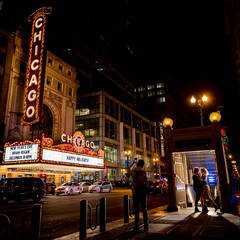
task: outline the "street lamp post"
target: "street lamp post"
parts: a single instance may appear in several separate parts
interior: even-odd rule
[[[193,104],[198,106],[200,111],[200,114],[201,126],[204,126],[203,119],[203,109],[208,100],[208,97],[205,95],[204,94],[201,98],[197,99],[193,96],[191,97],[190,102]]]
[[[127,150],[129,151],[125,151],[125,155],[127,156],[127,164],[126,162],[127,174],[126,175],[128,179],[127,178],[128,182],[130,177],[130,172],[131,160],[129,164],[129,161],[132,151],[131,153],[131,150]]]
[[[178,211],[176,199],[176,186],[174,170],[172,155],[173,145],[173,133],[172,128],[173,124],[173,120],[169,118],[165,118],[163,121],[164,131],[165,138],[166,142],[165,141],[166,159],[168,175],[168,196],[169,198],[167,210],[170,212]]]

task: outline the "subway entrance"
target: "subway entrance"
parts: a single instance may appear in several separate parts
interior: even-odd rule
[[[207,169],[208,173],[207,178],[207,182],[210,188],[211,195],[214,199],[218,200],[219,194],[219,189],[217,169],[216,159],[216,155],[215,150],[202,150],[196,151],[174,152],[172,154],[173,161],[176,189],[176,201],[177,205],[183,207],[187,207],[194,206],[195,193],[193,189],[193,180],[192,182],[193,169],[196,167],[202,168],[203,167]]]

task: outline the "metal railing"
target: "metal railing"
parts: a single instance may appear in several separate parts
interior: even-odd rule
[[[100,228],[100,232],[102,232],[106,231],[106,198],[101,198],[98,202],[95,208],[95,223],[93,226],[93,208],[91,204],[88,204],[88,201],[84,199],[80,201],[80,224],[79,239],[86,239],[87,235],[88,217],[89,214],[89,227],[91,230],[95,230],[97,228],[98,224]],[[98,208],[99,210],[99,218],[98,215]]]

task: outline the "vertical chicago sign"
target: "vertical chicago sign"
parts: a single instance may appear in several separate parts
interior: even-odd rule
[[[42,104],[44,81],[44,60],[45,62],[44,55],[44,43],[45,37],[46,19],[46,15],[51,12],[51,8],[43,7],[34,12],[30,17],[29,15],[29,20],[32,20],[32,30],[30,46],[29,51],[29,58],[28,63],[26,84],[25,88],[24,109],[24,115],[22,120],[22,124],[31,125],[40,121],[41,114],[42,110]]]

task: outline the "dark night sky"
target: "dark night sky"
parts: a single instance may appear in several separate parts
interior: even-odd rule
[[[192,94],[205,92],[211,96],[211,102],[209,106],[209,111],[215,111],[219,105],[224,106],[225,112],[230,113],[231,104],[228,92],[234,97],[235,86],[230,51],[231,47],[227,45],[224,26],[224,10],[223,1],[215,0],[194,0],[182,1],[164,0],[160,1],[152,0],[101,0],[35,1],[29,6],[27,1],[9,0],[5,2],[15,6],[12,13],[15,17],[16,22],[26,24],[27,15],[36,7],[42,6],[45,1],[54,7],[52,15],[49,21],[49,42],[57,37],[61,39],[54,43],[55,47],[64,48],[68,47],[68,41],[73,33],[79,35],[86,44],[90,45],[101,44],[105,50],[104,54],[108,55],[110,60],[128,80],[138,84],[144,82],[158,79],[161,80],[161,74],[167,72],[177,85],[186,108],[188,107],[187,101]]]

